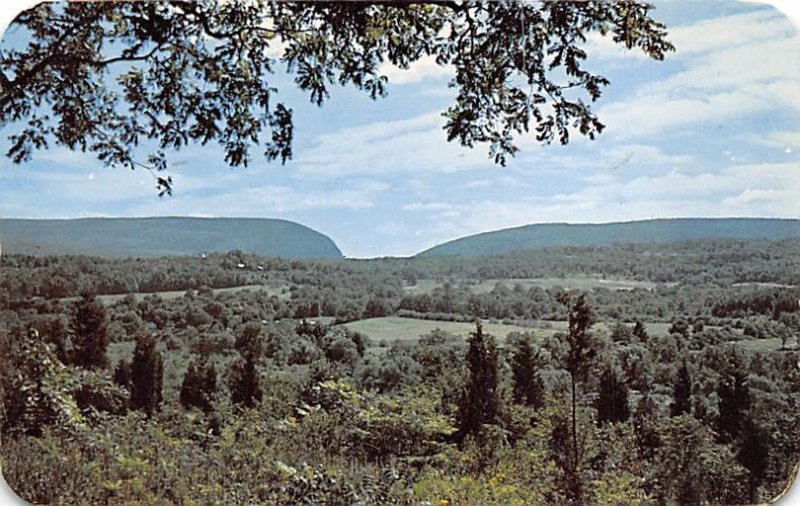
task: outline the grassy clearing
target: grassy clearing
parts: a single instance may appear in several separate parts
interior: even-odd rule
[[[636,288],[651,290],[656,287],[656,283],[651,282],[617,279],[605,279],[590,277],[567,277],[563,278],[526,278],[494,279],[486,280],[471,287],[472,292],[483,293],[490,292],[499,283],[511,288],[518,284],[527,289],[534,287],[539,287],[545,289],[560,287],[567,289],[590,290],[598,288],[605,288],[611,290],[632,290]]]
[[[375,342],[383,340],[390,342],[401,340],[416,340],[419,336],[430,332],[437,328],[456,335],[467,337],[470,332],[474,331],[475,327],[474,323],[462,322],[439,321],[389,316],[391,317],[374,318],[356,321],[345,324],[349,329],[360,332],[368,336]],[[557,329],[551,329],[494,323],[483,323],[484,332],[494,335],[500,342],[511,332],[530,332],[539,337],[547,336]],[[565,322],[555,322],[563,325]]]
[[[189,362],[197,357],[185,349],[168,351],[162,343],[158,345],[164,365],[163,390],[164,395],[170,399],[178,399],[181,385]],[[134,341],[110,342],[107,353],[111,372],[120,360],[131,362],[135,346]],[[223,355],[213,354],[211,360],[214,364],[218,375],[217,380],[219,385],[225,381],[225,373],[237,356],[235,352]]]
[[[417,340],[419,336],[430,332],[437,328],[450,333],[466,338],[475,328],[474,323],[464,322],[454,322],[390,316],[360,320],[345,324],[349,329],[360,332],[371,338],[374,346],[383,341],[389,343],[400,340]],[[485,332],[494,335],[501,344],[510,332],[528,332],[540,339],[544,338],[556,332],[567,330],[567,321],[540,320],[533,322],[516,325],[512,324],[484,322],[483,327]],[[654,336],[668,335],[669,323],[645,323],[649,335]],[[614,323],[600,322],[591,328],[597,332],[609,333]]]
[[[669,335],[669,329],[672,324],[670,323],[662,323],[664,322],[652,323],[644,322],[648,335],[655,336],[664,336]]]
[[[758,351],[773,351],[780,350],[781,346],[781,340],[778,338],[765,338],[763,339],[745,339],[736,342],[738,345],[749,350]],[[797,350],[798,346],[795,339],[790,339],[787,343],[787,350]]]
[[[420,294],[431,293],[436,288],[442,286],[442,283],[439,282],[432,279],[419,279],[416,284],[404,286],[405,291],[410,294]]]
[[[632,290],[637,288],[641,289],[652,290],[658,285],[654,282],[619,279],[605,279],[582,276],[560,278],[525,278],[491,279],[470,285],[470,290],[474,293],[487,293],[494,289],[499,282],[510,289],[518,284],[527,289],[538,287],[545,289],[560,287],[565,289],[592,290],[599,288],[605,288],[611,290]],[[419,279],[415,285],[405,286],[405,292],[412,294],[420,294],[431,293],[435,289],[442,286],[441,282],[431,279]]]
[[[269,296],[273,296],[286,300],[290,299],[289,285],[281,284],[283,285],[248,285],[225,288],[212,289],[213,293],[233,293],[246,290],[253,291],[266,291]],[[187,290],[177,290],[175,291],[166,291],[143,293],[140,292],[132,293],[138,301],[149,295],[156,295],[165,300],[170,300],[182,297],[186,294]],[[114,294],[110,295],[97,295],[97,299],[101,301],[106,305],[111,305],[125,298],[128,294]],[[68,301],[76,301],[80,297],[69,297],[61,300]]]
[[[768,282],[742,282],[733,284],[730,286],[737,287],[765,288],[794,288],[795,285],[784,284]]]

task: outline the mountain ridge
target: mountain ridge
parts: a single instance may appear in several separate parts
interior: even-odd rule
[[[289,220],[266,218],[215,218],[168,216],[169,217],[42,219],[0,219],[0,242],[4,253],[40,255],[61,254],[87,255],[113,258],[132,257],[182,256],[236,250],[265,256],[291,258],[343,258],[342,252],[330,237],[306,226]]]
[[[800,236],[800,220],[789,218],[738,218],[664,218],[603,223],[538,223],[474,234],[448,241],[420,252],[414,257],[423,258],[448,256],[469,257],[561,246],[599,246],[623,243],[655,243],[707,238],[780,239]]]

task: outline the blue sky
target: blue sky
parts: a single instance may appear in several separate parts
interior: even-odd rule
[[[676,51],[663,62],[652,62],[636,52],[623,52],[598,35],[589,41],[590,65],[612,81],[595,108],[608,129],[594,141],[575,139],[569,146],[540,146],[531,138],[518,139],[523,151],[504,168],[493,166],[483,146],[470,150],[445,141],[440,114],[452,100],[448,70],[425,60],[406,71],[385,67],[390,82],[388,98],[376,101],[350,89],[336,88],[324,109],[314,107],[288,84],[279,84],[281,98],[295,110],[295,158],[284,166],[258,161],[246,169],[229,169],[217,147],[194,147],[169,155],[176,192],[170,198],[158,198],[148,172],[106,168],[90,155],[57,148],[36,154],[31,162],[17,167],[4,158],[0,163],[0,217],[39,218],[182,215],[270,217],[297,221],[331,236],[348,257],[410,255],[441,242],[477,232],[541,222],[603,222],[663,217],[712,216],[800,217],[800,131],[800,38],[792,24],[773,7],[723,2],[658,2],[655,17],[667,23]],[[0,145],[4,153],[9,145],[3,134]],[[286,77],[278,75],[275,82],[287,83]]]

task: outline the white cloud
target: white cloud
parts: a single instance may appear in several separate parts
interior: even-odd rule
[[[209,195],[201,194],[165,199],[158,204],[158,214],[207,212],[209,208],[215,209],[218,216],[251,216],[256,209],[261,215],[267,216],[277,213],[311,210],[324,210],[343,209],[356,210],[373,208],[376,195],[385,190],[387,186],[375,183],[353,184],[351,188],[337,189],[318,189],[314,190],[278,185],[269,185],[247,188],[232,189],[223,193]],[[140,208],[140,212],[146,212],[149,205]]]
[[[27,216],[48,217],[64,214],[57,209],[79,209],[85,215],[148,216],[153,215],[260,216],[306,210],[357,210],[374,207],[376,196],[390,188],[386,183],[366,180],[348,181],[346,185],[331,185],[313,188],[280,184],[263,184],[264,173],[235,171],[202,178],[173,173],[175,191],[172,197],[158,198],[154,180],[148,172],[143,170],[110,169],[93,171],[77,170],[57,172],[38,170],[26,171],[16,179],[29,181],[37,191],[23,195],[5,195],[0,190],[0,214],[20,216],[20,209],[27,209]]]
[[[675,171],[649,176],[606,178],[586,187],[554,195],[541,195],[519,200],[499,200],[490,198],[467,205],[454,205],[443,202],[414,206],[412,210],[429,212],[430,230],[433,236],[446,240],[463,235],[534,223],[555,222],[600,222],[621,221],[659,217],[691,217],[760,216],[793,217],[800,215],[800,201],[796,198],[800,189],[800,165],[791,163],[732,165],[721,171],[692,174]]]
[[[454,74],[454,67],[451,65],[440,65],[436,63],[434,56],[424,55],[416,61],[410,64],[408,69],[403,69],[389,62],[384,62],[379,69],[379,73],[388,77],[390,84],[415,84],[430,79],[450,79]]]
[[[782,200],[789,196],[787,191],[772,189],[754,189],[748,188],[734,197],[725,201],[731,204],[747,204],[755,202],[777,202]]]
[[[442,212],[451,211],[457,209],[457,206],[450,204],[437,202],[427,203],[413,203],[404,205],[403,209],[407,211],[418,212]]]
[[[471,149],[462,147],[456,142],[448,142],[442,127],[445,121],[437,111],[402,120],[374,123],[352,128],[345,128],[333,133],[319,136],[315,147],[300,153],[293,165],[301,176],[316,178],[340,177],[367,174],[445,172],[454,172],[483,165],[491,165],[482,146]]]
[[[719,48],[728,48],[763,40],[792,34],[795,30],[791,22],[781,13],[772,9],[762,9],[752,12],[704,20],[700,22],[668,29],[670,41],[674,44],[679,53],[700,53]]]
[[[792,150],[796,148],[800,148],[800,131],[771,131],[773,132],[761,133],[760,132],[751,139],[760,144],[771,147],[776,147],[782,149],[789,149],[788,153],[791,153]]]
[[[800,40],[791,24],[783,15],[772,10],[761,10],[750,13],[714,19],[672,29],[671,36],[678,48],[677,53],[669,57],[682,65],[683,69],[667,78],[650,83],[636,91],[631,98],[605,106],[598,113],[608,125],[608,135],[617,135],[626,138],[636,138],[694,125],[712,126],[727,121],[770,111],[780,111],[790,108],[800,112],[800,62],[786,56],[796,54],[800,48]]]
[[[492,185],[492,181],[491,181],[487,179],[482,179],[480,180],[475,180],[468,182],[464,185],[464,188],[479,188],[488,187]]]
[[[668,39],[676,48],[676,53],[669,54],[666,58],[672,58],[676,55],[687,55],[702,53],[721,48],[730,48],[793,33],[792,24],[779,11],[764,9],[758,11],[705,20],[692,24],[667,28]],[[605,60],[616,59],[646,61],[650,58],[638,49],[629,50],[612,40],[611,34],[604,36],[597,32],[593,32],[587,37],[586,52],[590,57]]]
[[[800,74],[800,65],[795,61],[787,59],[787,55],[796,52],[800,46],[800,36],[778,38],[717,50],[698,56],[691,61],[686,70],[657,83],[653,88],[656,93],[692,90],[734,89],[740,87],[776,81],[796,81]]]
[[[602,109],[599,114],[608,125],[607,134],[612,135],[616,134],[626,138],[638,138],[676,128],[684,125],[701,124],[707,125],[737,117],[749,115],[770,108],[774,100],[766,89],[744,89],[736,91],[705,95],[692,94],[681,97],[675,97],[663,94],[642,95],[630,100],[613,104]]]
[[[470,181],[464,184],[463,188],[467,189],[476,188],[483,188],[495,186],[502,187],[512,187],[525,185],[526,184],[517,177],[508,175],[498,176],[493,173],[491,178],[487,179],[479,179]]]

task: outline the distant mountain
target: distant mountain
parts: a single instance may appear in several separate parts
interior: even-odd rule
[[[157,217],[153,218],[99,218],[52,220],[0,219],[0,241],[3,253],[16,253],[37,255],[60,254],[80,254],[104,257],[147,257],[189,255],[236,250],[272,257],[295,258],[342,258],[342,253],[330,238],[305,226],[290,221],[274,219]]]
[[[419,253],[416,257],[453,256],[477,256],[558,246],[578,246],[605,245],[617,243],[646,243],[671,242],[701,238],[781,239],[800,236],[800,220],[791,219],[725,218],[691,218],[687,219],[661,219],[601,224],[536,224],[477,234],[447,242]]]

